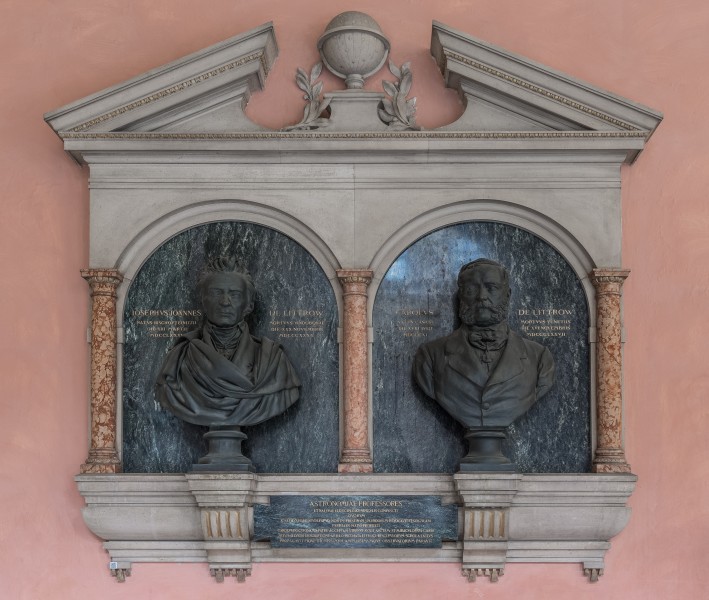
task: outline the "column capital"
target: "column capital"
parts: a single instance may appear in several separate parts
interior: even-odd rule
[[[343,286],[346,284],[365,284],[367,287],[371,282],[373,275],[373,271],[365,269],[338,269],[336,272],[338,278]]]
[[[590,272],[589,277],[591,282],[597,289],[608,284],[616,285],[620,288],[630,273],[630,269],[610,268],[595,268]]]
[[[116,289],[123,280],[123,275],[117,269],[101,268],[81,269],[81,275],[88,283],[90,287],[92,296],[101,295],[116,296]]]

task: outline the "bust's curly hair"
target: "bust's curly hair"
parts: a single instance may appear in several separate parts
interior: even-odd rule
[[[204,292],[204,288],[209,277],[214,274],[233,274],[242,278],[246,284],[248,301],[252,301],[257,293],[250,273],[247,268],[237,261],[235,257],[231,256],[220,256],[209,260],[201,271],[198,278],[198,290],[201,296]]]

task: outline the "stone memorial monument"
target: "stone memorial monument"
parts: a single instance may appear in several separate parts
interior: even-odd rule
[[[454,333],[419,346],[414,363],[414,376],[418,384],[428,396],[435,399],[450,415],[467,428],[465,436],[470,450],[459,466],[461,471],[491,470],[515,471],[515,466],[502,452],[501,446],[505,436],[505,429],[529,410],[536,401],[549,391],[554,381],[554,362],[549,350],[540,344],[524,338],[509,328],[507,320],[511,292],[508,273],[504,266],[492,260],[479,259],[462,266],[458,278],[459,316],[462,324]]]
[[[300,380],[279,344],[268,339],[252,337],[245,319],[254,309],[255,288],[250,274],[231,257],[219,257],[205,267],[198,284],[204,317],[200,327],[180,337],[166,357],[156,383],[156,393],[162,406],[187,422],[211,427],[204,437],[209,443],[209,452],[192,468],[197,471],[247,471],[252,469],[251,461],[241,453],[241,443],[246,437],[240,427],[258,424],[282,413],[299,398]]]
[[[434,21],[429,49],[446,86],[456,90],[466,108],[456,120],[428,130],[417,125],[412,63],[389,64],[379,92],[362,86],[388,62],[390,42],[372,16],[349,11],[333,18],[316,44],[323,62],[297,70],[296,83],[306,101],[301,122],[271,130],[251,120],[244,110],[253,93],[262,90],[279,51],[273,24],[266,24],[49,113],[44,117],[76,160],[91,167],[91,226],[89,263],[82,273],[91,289],[91,431],[88,456],[77,479],[88,527],[105,541],[112,575],[123,582],[136,562],[203,562],[216,580],[247,578],[255,561],[459,561],[469,582],[482,574],[496,582],[508,562],[579,562],[592,582],[602,574],[609,540],[624,528],[630,513],[625,503],[636,483],[623,449],[621,288],[628,273],[621,261],[620,164],[632,164],[660,122],[661,114]],[[556,252],[548,284],[529,294],[513,279],[518,296],[508,324],[509,274],[530,276],[515,257],[539,257],[534,247]],[[507,452],[521,468],[516,469],[501,450],[507,426],[525,440],[555,438],[553,452],[534,462],[526,452]],[[254,312],[247,326],[256,298],[251,277],[230,258],[207,261],[206,256],[267,257],[259,269],[267,313]],[[460,329],[440,338],[454,326],[452,275],[460,263],[478,256],[494,256],[467,264],[458,276]],[[188,473],[199,432],[186,423],[207,426],[208,454]],[[266,422],[247,449],[260,473],[241,452],[242,427]],[[504,245],[524,232],[541,240],[522,253]],[[455,475],[460,436],[454,419],[465,427],[470,450]],[[471,246],[460,244],[459,227],[488,231]],[[345,89],[324,90],[323,65],[344,81]],[[207,262],[195,299],[192,275]],[[426,262],[407,259],[436,244]],[[188,318],[203,319],[195,330],[178,329]],[[553,385],[556,363],[558,382],[545,401],[529,410]],[[153,401],[153,381],[160,405],[184,421],[174,420]]]

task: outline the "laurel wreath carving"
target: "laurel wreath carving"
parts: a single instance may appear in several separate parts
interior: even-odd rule
[[[303,119],[297,124],[284,128],[284,131],[293,131],[312,130],[326,127],[329,123],[329,110],[330,98],[321,98],[323,86],[323,82],[316,82],[322,71],[322,61],[312,67],[310,75],[303,69],[299,67],[295,79],[298,86],[305,94],[303,97],[307,103],[305,107]],[[322,116],[327,110],[328,116]]]
[[[400,69],[390,60],[388,67],[391,73],[397,78],[396,82],[384,80],[382,84],[385,91],[389,98],[384,98],[378,111],[380,119],[393,129],[402,130],[421,130],[415,121],[416,105],[416,98],[406,98],[410,91],[412,83],[412,75],[409,62],[403,63]]]

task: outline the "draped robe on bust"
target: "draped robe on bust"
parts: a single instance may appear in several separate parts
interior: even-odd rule
[[[300,380],[280,345],[268,339],[252,337],[245,322],[237,326],[242,330],[239,343],[232,358],[226,358],[216,349],[207,325],[181,336],[165,358],[156,383],[156,393],[161,405],[181,419],[194,424],[213,426],[244,426],[255,425],[282,413],[299,398]]]

